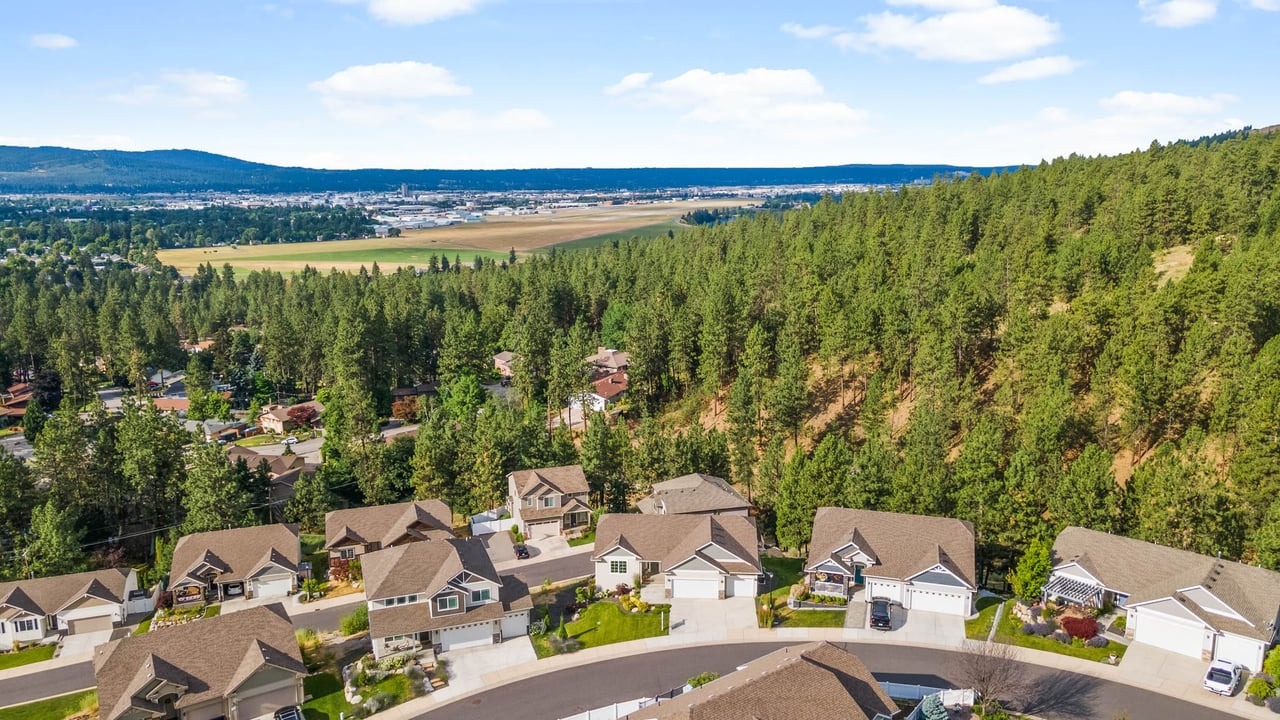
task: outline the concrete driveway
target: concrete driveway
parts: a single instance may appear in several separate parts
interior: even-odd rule
[[[1203,678],[1210,663],[1139,642],[1132,642],[1128,647],[1119,665],[1119,673],[1146,682],[1153,691],[1173,696],[1177,696],[1189,689],[1199,692],[1207,692],[1202,689]]]
[[[671,635],[701,634],[720,635],[730,630],[758,627],[755,612],[755,597],[731,597],[723,600],[709,599],[692,599],[676,598],[662,601],[671,603],[670,630]]]
[[[110,641],[114,630],[103,630],[94,632],[66,635],[61,644],[61,648],[58,654],[60,658],[69,659],[79,657],[92,658],[94,648]]]
[[[964,620],[961,616],[918,610],[907,610],[896,604],[891,607],[891,629],[887,631],[871,630],[868,625],[863,627],[870,632],[875,632],[905,643],[914,643],[961,646],[965,641]],[[869,612],[866,620],[869,624]]]
[[[534,662],[538,659],[530,639],[526,637],[516,637],[498,644],[452,651],[440,654],[439,658],[448,661],[449,684],[451,688],[477,689],[482,686],[481,678],[483,674],[510,667]]]
[[[509,563],[516,559],[510,533],[506,532],[498,532],[479,537],[484,544],[495,567],[501,563]]]
[[[570,547],[567,540],[562,536],[557,536],[527,539],[525,544],[530,548],[531,560],[548,559],[565,555],[569,553]]]

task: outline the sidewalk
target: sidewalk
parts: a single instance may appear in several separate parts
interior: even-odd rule
[[[92,654],[66,657],[56,657],[52,659],[20,666],[0,671],[0,680],[5,680],[87,662],[92,662]]]

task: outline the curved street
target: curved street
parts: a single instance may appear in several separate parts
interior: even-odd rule
[[[618,702],[663,693],[701,672],[712,671],[726,674],[745,662],[793,643],[757,643],[702,646],[641,654],[573,668],[516,682],[468,697],[417,716],[426,720],[526,718],[553,720]],[[1226,720],[1234,716],[1123,684],[1032,665],[1025,665],[1031,687],[1019,710],[1042,718],[1089,720]],[[881,681],[940,686],[953,685],[960,653],[940,650],[883,644],[835,643],[858,655]]]

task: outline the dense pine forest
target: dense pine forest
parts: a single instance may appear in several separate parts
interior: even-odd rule
[[[172,270],[95,269],[85,256],[0,265],[0,372],[37,380],[56,411],[38,432],[31,465],[0,457],[0,534],[7,573],[49,573],[120,558],[145,561],[155,535],[261,519],[261,478],[205,449],[189,450],[176,421],[144,405],[112,419],[93,400],[101,379],[143,388],[150,368],[188,365],[179,338],[214,338],[214,348],[189,363],[234,385],[238,407],[317,393],[326,403],[324,464],[299,487],[285,513],[313,529],[333,506],[441,496],[463,513],[500,503],[509,470],[581,461],[601,505],[619,510],[652,483],[689,470],[729,476],[760,507],[763,529],[786,548],[806,545],[814,507],[836,505],[957,516],[974,522],[985,564],[1008,562],[1032,541],[1070,523],[1280,568],[1280,138],[1254,133],[1101,158],[1072,157],[1013,172],[820,201],[810,208],[694,228],[663,238],[442,272],[249,274],[208,267],[186,282]],[[586,385],[584,358],[599,343],[631,352],[630,393],[621,419],[591,418],[579,438],[547,430],[546,410]],[[441,394],[420,404],[417,440],[381,441],[376,424],[391,412],[391,388],[438,378]],[[495,399],[480,387],[500,349],[518,355],[510,402]]]

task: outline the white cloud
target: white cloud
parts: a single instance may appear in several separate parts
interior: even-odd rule
[[[996,84],[1008,82],[1034,80],[1069,74],[1082,64],[1065,55],[1043,57],[1016,63],[998,68],[980,78],[978,82],[984,84]]]
[[[740,73],[713,72],[703,69],[693,69],[673,78],[635,88],[624,94],[644,104],[683,109],[683,119],[702,123],[726,125],[790,136],[848,136],[864,132],[868,112],[827,98],[823,86],[807,69],[788,69],[752,68]]]
[[[308,87],[328,98],[355,99],[414,99],[432,97],[470,95],[471,89],[459,84],[447,69],[428,63],[405,61],[401,62],[351,66],[334,74],[322,81],[312,82]]]
[[[158,104],[169,104],[197,108],[209,108],[239,103],[247,98],[247,86],[244,81],[234,77],[205,71],[183,70],[162,73],[158,82],[140,85],[127,92],[112,95],[111,99],[118,102],[135,105]]]
[[[73,38],[65,34],[45,33],[30,36],[30,46],[37,48],[51,50],[58,50],[74,48],[78,46],[78,42]]]
[[[1250,4],[1252,8],[1269,11],[1280,11],[1280,0],[1251,0]]]
[[[1218,0],[1139,0],[1139,8],[1143,11],[1142,20],[1162,27],[1188,27],[1210,20],[1216,15]],[[1273,0],[1261,0],[1265,2]]]
[[[603,93],[611,95],[616,95],[623,94],[644,87],[652,77],[654,73],[636,72],[625,76],[618,82],[604,88]]]
[[[914,4],[945,12],[925,17],[887,12],[862,17],[865,31],[842,33],[832,38],[838,45],[863,51],[904,50],[922,59],[967,62],[999,61],[1027,55],[1060,40],[1058,23],[1023,8],[991,2],[965,2],[961,0],[915,0]]]
[[[429,23],[473,12],[481,5],[484,0],[338,0],[338,2],[364,4],[371,15],[380,20],[389,24],[406,25],[416,25]]]
[[[1100,106],[1115,113],[1127,115],[1183,115],[1212,114],[1222,112],[1228,104],[1232,103],[1237,99],[1229,94],[1216,94],[1208,96],[1190,96],[1160,92],[1122,91],[1099,101]]]
[[[796,23],[789,23],[783,24],[780,28],[782,31],[801,39],[820,39],[830,37],[842,32],[842,28],[829,25],[806,26]]]
[[[998,5],[997,0],[886,0],[887,4],[894,6],[917,6],[937,11],[949,11],[981,9]]]

